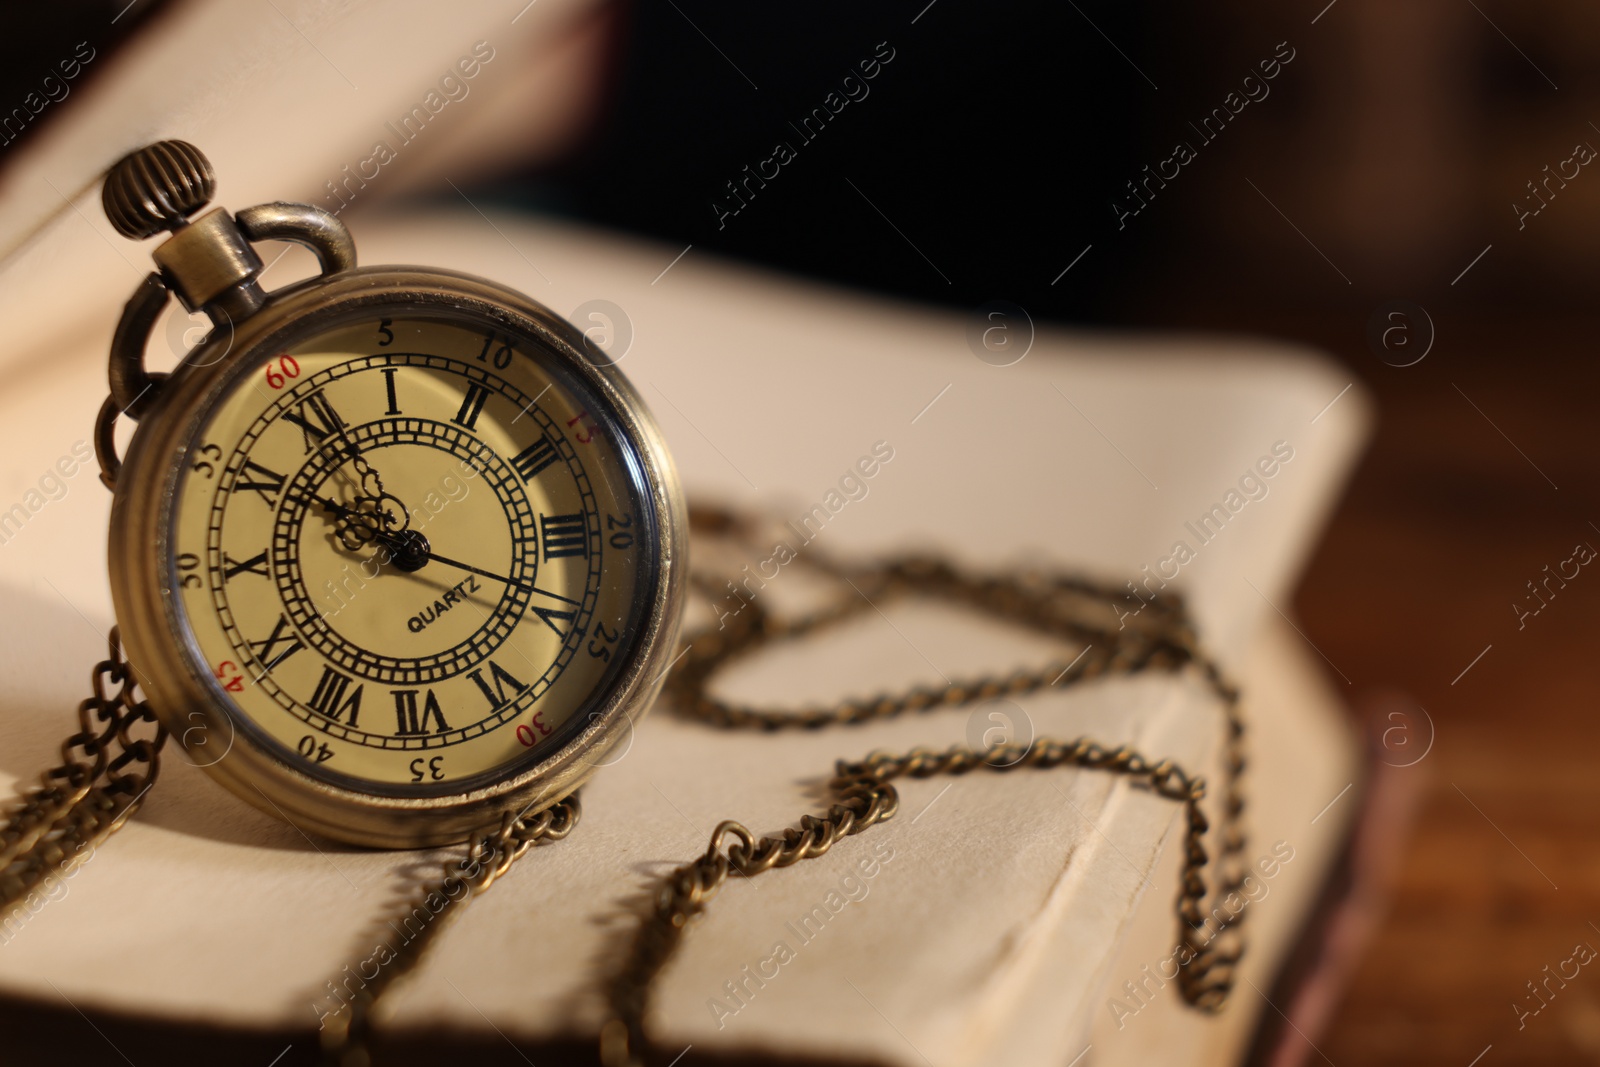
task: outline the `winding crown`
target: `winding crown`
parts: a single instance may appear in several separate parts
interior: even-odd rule
[[[120,234],[131,239],[145,239],[163,231],[176,230],[209,202],[215,190],[215,176],[209,160],[195,146],[180,140],[165,140],[148,145],[125,156],[110,169],[104,183],[102,194],[103,208],[112,225]]]

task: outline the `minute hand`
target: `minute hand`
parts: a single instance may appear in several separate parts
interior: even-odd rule
[[[422,549],[422,562],[436,562],[496,581],[510,588],[516,588],[576,605],[579,601],[539,588],[532,583],[519,582],[472,565],[443,556],[432,550],[431,545]],[[405,533],[377,530],[374,537],[392,552],[397,554],[411,550],[413,546]],[[338,503],[330,498],[317,498],[324,508],[341,517],[358,518],[359,513]]]
[[[440,555],[430,549],[428,556],[429,561],[439,563],[499,582],[511,588],[519,588],[529,592],[559,600],[569,604],[579,604],[577,601],[549,591],[541,589],[531,583],[515,581],[507,577],[493,573],[475,566]]]

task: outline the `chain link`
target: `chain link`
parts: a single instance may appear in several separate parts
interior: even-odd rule
[[[1204,1011],[1218,1011],[1230,994],[1243,946],[1239,933],[1244,913],[1215,907],[1207,918],[1207,900],[1233,896],[1242,887],[1244,728],[1239,691],[1201,650],[1182,599],[1158,592],[1133,616],[1118,610],[1128,600],[1121,591],[1077,576],[1030,571],[1000,576],[973,576],[934,556],[906,556],[871,565],[845,566],[808,547],[796,561],[841,590],[828,606],[795,618],[777,617],[752,597],[688,638],[681,662],[665,689],[679,712],[720,728],[777,730],[853,724],[1080,684],[1104,676],[1196,669],[1222,705],[1227,726],[1215,896],[1207,890],[1206,783],[1169,760],[1154,761],[1126,746],[1112,749],[1085,738],[1002,744],[983,751],[957,746],[943,752],[921,749],[836,764],[825,815],[806,815],[779,836],[758,837],[738,821],[718,825],[704,854],[674,870],[659,887],[623,966],[607,985],[609,1016],[600,1033],[600,1056],[606,1067],[638,1067],[654,1052],[645,1026],[652,984],[731,873],[749,876],[824,855],[836,842],[894,817],[899,806],[896,778],[1064,767],[1103,771],[1144,781],[1159,795],[1185,806],[1184,862],[1176,906],[1180,936],[1179,988],[1186,1002]],[[773,643],[823,631],[894,599],[909,596],[942,599],[1083,647],[1076,659],[957,681],[942,688],[923,685],[801,708],[763,707],[723,700],[712,692],[712,681],[725,667]],[[107,657],[93,670],[93,695],[78,708],[79,729],[62,744],[62,764],[48,771],[0,817],[0,921],[53,871],[66,874],[133,814],[156,778],[166,733],[141,699],[113,628]],[[486,890],[529,848],[568,837],[582,815],[576,793],[533,816],[506,816],[421,889],[406,915],[440,895],[450,903],[417,936],[393,945],[389,962],[325,1022],[321,1037],[325,1062],[336,1067],[369,1067],[373,1009],[384,992],[413,970],[458,907]],[[759,554],[764,522],[756,517],[697,506],[691,513],[692,528],[703,538]],[[733,585],[733,575],[697,565],[690,584],[713,604]],[[152,737],[134,738],[129,731],[143,722],[156,726]]]
[[[536,845],[552,843],[567,838],[582,816],[578,794],[573,794],[534,815],[520,816],[506,812],[497,830],[471,840],[464,856],[444,862],[442,877],[424,885],[398,914],[399,925],[390,924],[396,930],[421,909],[434,916],[413,938],[388,941],[389,955],[375,977],[365,982],[338,1011],[325,1018],[320,1036],[324,1062],[331,1067],[370,1067],[372,1060],[370,1045],[374,1007],[384,992],[413,971],[446,924],[474,897],[486,891],[519,858]],[[442,898],[445,903],[433,908],[429,903]]]
[[[91,676],[92,695],[78,705],[78,730],[61,744],[62,764],[43,773],[38,784],[22,793],[0,817],[0,921],[6,918],[50,875],[63,876],[92,855],[94,846],[121,827],[137,809],[158,775],[160,752],[168,735],[144,701],[137,699],[133,670],[122,656],[118,629],[110,630],[108,656],[96,665]],[[150,736],[134,737],[132,731],[141,724],[155,727]]]
[[[895,778],[1065,766],[1102,771],[1143,780],[1159,795],[1185,805],[1184,859],[1175,909],[1179,928],[1179,990],[1187,1003],[1206,1012],[1220,1011],[1231,991],[1242,949],[1242,913],[1220,903],[1242,888],[1244,729],[1239,691],[1201,649],[1181,598],[1158,592],[1135,616],[1118,610],[1128,599],[1120,590],[1071,575],[1026,572],[1005,576],[969,576],[937,557],[908,556],[869,566],[845,567],[809,548],[800,565],[851,590],[817,611],[789,620],[772,615],[752,596],[690,637],[682,663],[667,688],[678,711],[722,728],[777,730],[857,723],[1078,684],[1099,677],[1196,668],[1222,706],[1226,724],[1223,796],[1216,861],[1216,906],[1208,919],[1205,868],[1213,862],[1204,842],[1211,823],[1202,808],[1207,783],[1168,760],[1153,761],[1128,747],[1109,749],[1085,737],[1067,743],[1045,738],[978,751],[960,745],[940,753],[920,748],[898,756],[878,752],[857,763],[839,761],[829,785],[832,801],[824,816],[806,815],[779,836],[758,837],[739,822],[725,821],[714,830],[706,853],[672,872],[660,885],[625,962],[607,988],[610,1015],[599,1036],[604,1067],[639,1067],[657,1053],[645,1028],[653,982],[731,873],[749,876],[823,855],[839,840],[894,817],[899,807]],[[912,595],[945,600],[1085,646],[1076,660],[955,682],[943,688],[922,686],[794,709],[733,703],[714,695],[710,684],[721,670],[773,642],[816,633],[897,598]],[[705,539],[720,538],[756,555],[763,550],[761,519],[699,507],[691,512],[693,526]],[[723,586],[737,594],[732,575],[700,569],[691,581],[713,604],[727,599]]]

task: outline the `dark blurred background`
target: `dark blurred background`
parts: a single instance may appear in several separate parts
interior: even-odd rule
[[[965,309],[1003,298],[1042,318],[1130,327],[1216,329],[1299,339],[1334,355],[1376,398],[1379,429],[1296,600],[1307,637],[1345,674],[1354,717],[1383,689],[1397,689],[1427,710],[1438,730],[1434,751],[1412,771],[1427,776],[1426,797],[1381,928],[1313,1059],[1335,1064],[1600,1063],[1600,984],[1572,983],[1547,1010],[1517,1026],[1528,983],[1582,941],[1600,946],[1600,852],[1594,849],[1600,694],[1600,592],[1576,581],[1520,629],[1512,604],[1578,542],[1600,543],[1593,436],[1600,372],[1590,354],[1600,235],[1600,177],[1582,163],[1600,144],[1600,9],[1588,4],[1491,0],[1217,0],[1204,4],[1083,0],[1057,5],[912,0],[889,9],[822,5],[771,10],[682,0],[630,7],[618,33],[616,75],[603,122],[561,168],[521,180],[592,220],[870,290]],[[1424,309],[1436,335],[1425,359],[1369,344],[1369,323],[1382,306],[1403,298]],[[801,144],[791,128],[884,40],[895,56],[811,143]],[[726,219],[713,206],[782,140],[797,156]],[[1171,180],[1142,185],[1180,141],[1196,152]],[[1229,104],[1240,109],[1219,132],[1195,128]],[[1426,347],[1427,324],[1407,320],[1412,345]],[[1260,62],[1292,54],[1267,81]]]
[[[913,0],[890,8],[828,5],[772,9],[681,0],[629,6],[616,34],[616,71],[603,119],[563,164],[500,186],[504,195],[541,196],[591,220],[849,285],[962,309],[1007,299],[1037,318],[1128,327],[1224,330],[1297,339],[1334,355],[1375,397],[1379,428],[1296,599],[1306,636],[1348,677],[1352,715],[1362,720],[1374,694],[1396,689],[1427,711],[1437,728],[1420,815],[1375,941],[1312,1059],[1338,1064],[1600,1063],[1600,983],[1573,982],[1546,1011],[1518,1026],[1530,982],[1582,942],[1600,946],[1600,854],[1594,847],[1600,749],[1600,592],[1577,580],[1521,628],[1513,603],[1530,604],[1527,585],[1583,541],[1600,545],[1600,501],[1593,442],[1600,371],[1591,355],[1600,249],[1600,176],[1585,165],[1600,143],[1600,10],[1591,4],[1489,0],[1212,0],[1207,4],[1081,0],[1057,5]],[[882,41],[895,55],[810,143],[793,130]],[[776,141],[793,144],[797,155],[730,216],[726,188],[771,155]],[[1422,307],[1428,320],[1405,319],[1410,351],[1370,343],[1373,316],[1396,299]],[[1163,186],[1158,178],[1181,141],[1195,152]],[[1239,109],[1219,132],[1195,128],[1229,105]],[[1291,54],[1266,81],[1260,63]]]
[[[965,5],[937,0],[863,12],[837,4],[755,13],[733,4],[678,3],[630,5],[617,32],[617,68],[605,117],[561,169],[522,177],[555,185],[573,210],[600,221],[885,292],[969,307],[998,294],[1048,318],[1147,324],[1154,305],[1255,307],[1277,300],[1359,310],[1399,293],[1418,301],[1480,305],[1485,292],[1554,304],[1583,301],[1585,253],[1600,183],[1556,180],[1549,210],[1519,228],[1513,202],[1538,204],[1526,188],[1600,133],[1587,118],[1599,87],[1585,58],[1600,41],[1600,19],[1591,6],[1535,3],[1488,8],[1471,0],[1261,2]],[[895,58],[809,142],[796,127],[884,41]],[[797,156],[721,224],[713,206],[782,140]],[[1139,187],[1149,207],[1121,221],[1113,203],[1136,206],[1127,186],[1158,170],[1180,141],[1197,152],[1172,180]],[[1197,127],[1232,93],[1251,98],[1212,140]],[[1491,242],[1466,291],[1449,283]],[[1292,55],[1268,81],[1259,64]],[[1089,244],[1094,248],[1063,277],[1060,272]]]
[[[1527,982],[1600,934],[1600,853],[1593,848],[1600,739],[1600,579],[1575,579],[1537,617],[1517,622],[1529,581],[1600,533],[1593,426],[1600,372],[1590,355],[1600,235],[1600,177],[1586,166],[1600,140],[1600,7],[1547,0],[1213,0],[1201,5],[1143,1],[761,5],[673,0],[603,6],[605,86],[596,116],[553,160],[487,174],[474,193],[862,289],[965,310],[1002,298],[1041,320],[1278,335],[1328,351],[1376,398],[1378,431],[1296,600],[1306,636],[1346,677],[1354,717],[1380,689],[1399,689],[1427,710],[1437,728],[1423,809],[1377,938],[1314,1056],[1333,1064],[1600,1063],[1600,978],[1580,977],[1541,1016],[1516,1025]],[[29,32],[0,35],[0,96],[17,98],[37,81],[31,57],[59,54],[92,19],[105,49],[161,12],[146,3],[108,24],[121,2],[35,8]],[[1410,301],[1403,351],[1368,342],[1374,314],[1396,299]],[[1171,176],[1180,141],[1194,152]],[[781,141],[794,158],[768,164]]]

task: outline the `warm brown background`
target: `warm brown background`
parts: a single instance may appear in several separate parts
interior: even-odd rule
[[[1341,0],[1316,23],[1331,47],[1306,51],[1308,92],[1293,120],[1278,129],[1244,128],[1227,164],[1206,172],[1205,206],[1188,213],[1183,262],[1165,275],[1158,321],[1294,336],[1335,354],[1377,399],[1378,431],[1296,600],[1307,636],[1351,679],[1349,694],[1397,686],[1428,711],[1438,732],[1432,753],[1409,773],[1426,774],[1426,792],[1387,915],[1328,1033],[1317,1038],[1308,1063],[1395,1065],[1583,1064],[1600,1062],[1600,976],[1586,968],[1520,1029],[1514,1006],[1538,1007],[1526,987],[1586,943],[1600,949],[1600,854],[1595,848],[1600,782],[1600,577],[1583,572],[1520,630],[1512,605],[1581,541],[1600,547],[1600,482],[1594,432],[1600,401],[1593,292],[1600,275],[1600,178],[1585,170],[1520,230],[1511,204],[1580,140],[1600,146],[1599,16],[1591,5],[1430,0],[1400,4]],[[1421,302],[1437,325],[1437,342],[1425,361],[1407,368],[1388,367],[1370,352],[1362,332],[1374,307],[1397,296]],[[1238,180],[1249,174],[1304,233],[1303,237]],[[1221,260],[1239,273],[1222,285],[1202,266]],[[1240,18],[1259,17],[1265,5],[1240,1]],[[1494,246],[1455,286],[1450,282],[1489,244]],[[1309,241],[1349,276],[1348,286]]]
[[[1343,1004],[1307,1062],[1368,1065],[1579,1064],[1600,1062],[1600,970],[1588,966],[1519,1031],[1513,1004],[1530,1005],[1526,985],[1584,941],[1600,948],[1600,851],[1593,849],[1600,784],[1600,573],[1589,566],[1520,631],[1511,605],[1582,540],[1600,546],[1600,479],[1593,446],[1600,368],[1590,354],[1600,323],[1600,168],[1587,167],[1520,231],[1512,205],[1580,142],[1600,143],[1600,8],[1551,0],[1213,0],[1077,0],[1076,4],[809,5],[800,13],[705,0],[603,5],[616,24],[609,111],[566,162],[501,180],[500,195],[849,284],[970,308],[994,296],[1018,302],[1040,319],[1102,319],[1133,328],[1203,327],[1300,339],[1335,355],[1377,400],[1378,432],[1296,598],[1308,639],[1351,680],[1348,696],[1397,687],[1426,709],[1437,729],[1431,754],[1407,773],[1426,777],[1426,795],[1388,912]],[[706,207],[718,187],[881,38],[896,43],[895,67],[735,225],[718,232]],[[1109,203],[1122,184],[1285,38],[1298,50],[1294,63],[1128,232],[1113,233]],[[1391,368],[1368,349],[1364,331],[1376,307],[1397,297],[1417,301],[1432,315],[1438,339],[1421,364]],[[34,11],[62,25],[8,26],[0,74],[30,85],[29,57],[52,32],[77,40],[79,22],[108,27],[111,4],[84,1]],[[1096,251],[1059,286],[1048,281],[1090,241]]]
[[[1434,351],[1417,367],[1391,369],[1369,356],[1353,316],[1310,314],[1282,318],[1274,332],[1307,340],[1344,357],[1378,401],[1378,433],[1295,601],[1307,636],[1353,683],[1345,690],[1353,703],[1374,690],[1397,686],[1428,711],[1437,730],[1434,748],[1409,774],[1426,775],[1426,792],[1388,913],[1331,1028],[1308,1063],[1464,1066],[1492,1043],[1482,1063],[1579,1064],[1600,1062],[1600,978],[1585,970],[1519,1032],[1513,1001],[1532,1007],[1524,984],[1571,955],[1577,941],[1600,946],[1600,859],[1594,850],[1600,684],[1600,585],[1586,568],[1520,631],[1511,605],[1582,541],[1600,546],[1591,425],[1600,370],[1583,349],[1600,318],[1580,315],[1520,316],[1434,311],[1441,333]],[[1531,367],[1511,354],[1530,349],[1566,354]],[[1225,316],[1186,314],[1183,322],[1237,325]],[[1471,407],[1454,385],[1480,405],[1515,447]],[[1480,661],[1452,685],[1475,656],[1492,645]]]

